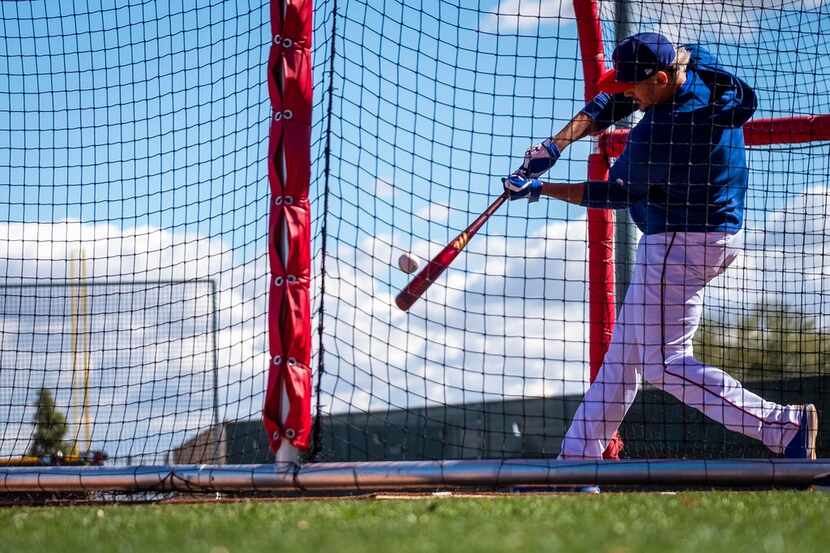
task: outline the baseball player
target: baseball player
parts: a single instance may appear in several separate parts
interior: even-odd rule
[[[643,234],[637,249],[633,273],[603,365],[576,412],[562,445],[561,459],[599,459],[636,396],[641,377],[732,430],[762,441],[771,451],[788,457],[814,459],[819,417],[814,405],[779,405],[757,396],[721,370],[701,363],[693,355],[692,339],[700,321],[704,286],[733,263],[740,250],[748,176],[742,127],[756,109],[756,96],[747,83],[723,69],[709,52],[698,46],[675,47],[658,33],[640,33],[623,40],[613,52],[614,69],[600,77],[600,92],[559,133],[528,150],[522,167],[503,181],[512,201],[523,197],[533,201],[544,195],[588,207],[612,209],[628,208],[632,218]],[[554,165],[565,147],[586,135],[601,131],[639,109],[644,116],[629,134],[627,146],[610,171],[610,180],[560,184],[539,181],[538,177]]]

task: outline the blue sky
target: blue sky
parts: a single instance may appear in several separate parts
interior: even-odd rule
[[[0,199],[0,220],[18,221],[75,219],[112,222],[125,226],[185,227],[207,235],[226,233],[236,247],[252,242],[252,233],[240,233],[263,198],[264,167],[261,161],[266,142],[268,106],[263,64],[267,50],[268,14],[261,3],[175,2],[170,6],[83,2],[73,7],[48,3],[3,3],[4,42],[0,46],[0,72],[8,76],[0,86],[0,167],[6,167],[6,193]],[[558,129],[582,104],[582,83],[573,15],[567,3],[463,2],[456,6],[432,0],[414,3],[342,1],[335,108],[343,160],[403,187],[411,185],[425,202],[451,203],[451,190],[470,191],[469,205],[450,221],[453,228],[463,228],[468,213],[475,213],[498,188],[496,177],[511,170],[529,143]],[[782,12],[749,9],[718,14],[719,28],[688,28],[682,38],[704,41],[757,87],[762,102],[757,116],[828,112],[830,104],[821,93],[823,80],[803,77],[819,74],[826,55],[827,7],[814,1],[802,11]],[[551,177],[576,180],[583,177],[587,142],[573,148]],[[643,28],[671,28],[671,14],[645,13]],[[325,51],[317,51],[316,77],[321,81]],[[354,182],[354,168],[343,166],[344,177]],[[561,205],[551,205],[555,217],[566,216]],[[520,19],[507,15],[518,9],[526,15]],[[10,207],[23,204],[22,213]]]
[[[148,225],[194,231],[206,235],[228,234],[242,248],[254,238],[245,226],[259,221],[247,206],[254,204],[264,212],[266,166],[262,161],[267,142],[268,101],[264,65],[268,50],[269,12],[259,4],[190,2],[128,6],[113,2],[43,3],[2,3],[5,40],[0,43],[0,73],[7,76],[0,85],[0,166],[5,168],[0,198],[0,221],[51,221],[67,219],[110,222],[127,227]]]

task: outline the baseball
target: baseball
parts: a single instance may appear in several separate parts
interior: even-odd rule
[[[418,261],[412,254],[408,253],[402,253],[398,260],[398,265],[401,271],[405,273],[410,274],[414,272],[418,269]]]

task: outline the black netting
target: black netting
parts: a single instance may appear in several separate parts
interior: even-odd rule
[[[561,440],[588,382],[587,226],[585,209],[554,201],[518,202],[501,209],[425,296],[406,314],[396,308],[393,299],[410,277],[397,268],[398,255],[412,251],[423,265],[501,193],[500,178],[516,168],[526,147],[559,130],[584,104],[584,87],[575,16],[570,2],[368,2],[343,0],[323,8],[326,23],[317,28],[318,54],[328,56],[320,71],[331,86],[330,110],[322,104],[317,178],[313,184],[319,209],[314,232],[318,266],[325,264],[325,292],[317,298],[321,321],[317,460],[555,456]],[[827,142],[756,146],[748,151],[749,175],[744,256],[706,289],[704,324],[696,339],[696,354],[706,362],[723,368],[772,402],[825,404],[823,352],[828,348],[824,247],[828,172]],[[827,114],[827,9],[822,2],[677,2],[600,2],[603,35],[609,60],[617,32],[660,31],[676,42],[700,43],[757,90],[759,105],[755,118]],[[626,456],[767,456],[770,452],[759,443],[728,431],[647,384],[622,427]],[[571,146],[548,176],[551,181],[584,181],[591,143],[586,139]]]
[[[270,112],[265,66],[271,42],[269,3],[93,2],[11,2],[0,5],[0,322],[0,462],[14,464],[48,462],[126,464],[268,460],[260,419],[267,369],[267,224],[269,197],[266,161]],[[34,423],[38,404],[45,410],[40,432]]]

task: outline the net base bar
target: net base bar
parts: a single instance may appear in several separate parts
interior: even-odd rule
[[[728,487],[759,486],[804,487],[830,479],[830,458],[813,461],[781,459],[758,459],[754,460],[627,460],[616,462],[539,460],[468,460],[338,463],[318,463],[301,466],[291,464],[233,465],[178,465],[115,467],[18,467],[0,468],[0,493],[109,491],[236,492],[370,491],[374,490],[579,485],[644,485]]]

